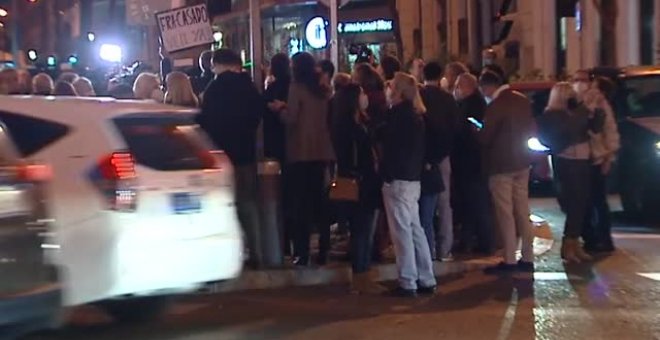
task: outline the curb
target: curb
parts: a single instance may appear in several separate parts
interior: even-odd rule
[[[350,284],[352,275],[350,265],[338,265],[319,268],[259,270],[257,271],[246,270],[237,279],[225,282],[212,284],[206,292],[212,293],[222,293],[252,290],[278,289],[292,287]],[[497,256],[487,258],[463,261],[447,262],[434,262],[435,277],[441,277],[479,270],[491,265],[495,264],[500,260]],[[371,266],[377,281],[392,281],[397,279],[396,264],[383,264]]]
[[[213,294],[254,290],[279,289],[293,287],[301,287],[350,284],[352,277],[350,265],[345,263],[341,263],[315,268],[291,268],[260,270],[244,270],[238,278],[229,281],[210,284],[204,288],[204,292]],[[502,258],[498,256],[450,262],[434,262],[434,270],[436,277],[443,277],[481,270],[486,267],[497,264]],[[531,220],[534,227],[535,237],[535,255],[540,256],[552,249],[553,241],[551,226],[546,220],[537,217]],[[373,265],[372,270],[376,281],[394,281],[398,277],[395,263]]]

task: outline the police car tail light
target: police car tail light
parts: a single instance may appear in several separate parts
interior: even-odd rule
[[[133,156],[127,152],[114,152],[100,159],[98,166],[96,180],[97,187],[102,193],[107,202],[106,206],[108,210],[127,212],[134,212],[137,207],[137,178]]]
[[[24,165],[17,166],[15,175],[18,180],[24,182],[46,182],[52,178],[52,171],[51,167],[47,165],[37,164],[28,164]]]

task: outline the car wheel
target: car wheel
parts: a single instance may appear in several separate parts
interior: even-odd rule
[[[99,304],[101,307],[116,320],[120,322],[145,322],[154,320],[161,316],[170,304],[172,300],[170,296],[154,296],[152,297],[140,297],[105,301]]]

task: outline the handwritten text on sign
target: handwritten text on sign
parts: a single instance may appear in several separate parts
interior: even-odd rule
[[[156,15],[156,20],[159,27],[165,50],[169,52],[177,51],[200,45],[213,43],[213,34],[206,6],[202,4],[188,7],[180,8],[158,13]]]

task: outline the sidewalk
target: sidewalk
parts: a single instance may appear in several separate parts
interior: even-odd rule
[[[351,280],[351,273],[350,264],[345,262],[333,263],[323,267],[293,268],[266,270],[245,270],[238,279],[216,284],[209,288],[208,293],[218,293],[251,290],[274,289],[292,287],[323,285],[334,285],[349,284]],[[502,259],[497,256],[483,258],[458,260],[451,262],[434,262],[435,275],[440,277],[480,270],[484,268],[498,263]],[[531,218],[535,228],[534,252],[538,256],[543,254],[552,248],[553,242],[550,227],[545,220]],[[380,264],[372,266],[378,281],[392,281],[397,279],[396,265],[392,263],[387,264]]]

